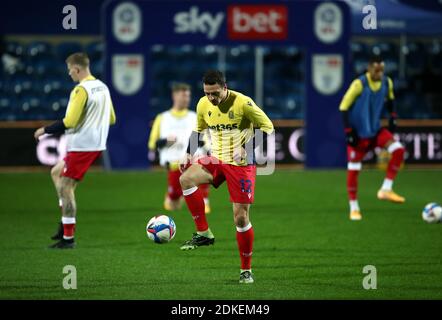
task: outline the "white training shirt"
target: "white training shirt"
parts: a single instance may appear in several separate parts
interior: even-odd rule
[[[169,147],[159,149],[160,165],[164,166],[167,162],[171,163],[179,161],[185,156],[190,136],[196,125],[196,112],[189,110],[186,115],[180,117],[174,116],[170,110],[162,113],[161,119],[159,139],[163,139],[171,136],[175,136],[177,140],[174,144]]]
[[[83,81],[78,85],[85,89],[88,97],[84,109],[84,116],[76,127],[65,130],[66,137],[67,151],[101,151],[106,149],[106,143],[109,131],[112,103],[108,87],[101,81],[97,79]],[[66,114],[68,113],[70,102],[67,108]]]

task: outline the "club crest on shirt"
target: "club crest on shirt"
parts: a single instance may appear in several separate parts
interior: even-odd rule
[[[250,102],[252,101],[247,101],[247,105],[251,107],[253,107],[252,103]]]
[[[229,111],[228,115],[229,117],[229,119],[234,119],[234,112],[233,111]]]
[[[211,116],[212,112],[210,110],[208,113],[209,118]]]

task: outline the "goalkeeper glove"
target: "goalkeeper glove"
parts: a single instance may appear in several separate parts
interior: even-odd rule
[[[347,144],[351,146],[356,146],[359,140],[359,138],[356,132],[353,128],[350,127],[345,129],[346,137]]]

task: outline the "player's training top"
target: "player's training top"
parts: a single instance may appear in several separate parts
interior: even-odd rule
[[[394,100],[393,85],[392,80],[388,77],[384,76],[380,81],[373,81],[368,72],[353,81],[346,93],[340,105],[340,111],[349,111],[349,120],[350,124],[357,132],[359,137],[364,138],[370,138],[376,135],[380,128],[380,120],[385,100],[387,99]]]
[[[160,161],[160,165],[165,166],[168,162],[172,169],[178,168],[179,161],[183,159],[185,155],[189,140],[189,138],[196,124],[196,113],[188,109],[179,111],[170,109],[157,115],[152,126],[148,144],[148,148],[151,150],[156,150],[156,142],[160,139],[166,139],[170,136],[175,136],[177,140],[175,143],[168,147],[161,148],[159,151]]]
[[[251,98],[233,90],[228,90],[228,96],[220,105],[216,106],[212,104],[206,96],[202,97],[197,104],[197,122],[196,131],[200,133],[205,129],[209,130],[211,142],[211,154],[224,163],[228,164],[244,166],[253,162],[253,154],[247,156],[247,158],[238,163],[233,160],[233,152],[248,143],[254,135],[254,127],[259,129],[268,134],[272,133],[274,129],[272,122],[262,110],[255,103]]]
[[[67,138],[67,151],[98,151],[105,150],[109,127],[116,122],[116,118],[108,87],[101,81],[91,76],[89,76],[84,79],[72,90],[66,112],[63,122],[67,129],[65,133]]]

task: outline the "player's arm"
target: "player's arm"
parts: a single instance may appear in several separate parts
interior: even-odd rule
[[[160,114],[156,116],[152,126],[149,138],[148,145],[148,149],[152,151],[154,151],[163,147],[166,145],[167,141],[166,139],[159,139],[160,135],[160,130],[162,118],[162,114]]]
[[[115,111],[112,100],[111,102],[111,108],[110,121],[110,125],[114,125],[116,122],[116,116]]]
[[[79,124],[81,120],[84,115],[83,112],[88,98],[86,90],[80,86],[76,86],[71,94],[71,95],[65,117],[62,121],[66,129],[67,128],[75,128]],[[50,132],[45,131],[49,134]]]
[[[343,119],[346,136],[347,143],[351,145],[356,145],[358,140],[358,136],[355,128],[352,128],[350,124],[348,112],[353,105],[355,101],[361,93],[363,88],[361,80],[357,79],[351,83],[349,88],[345,94],[340,104],[339,109],[342,115]]]
[[[271,121],[262,109],[258,107],[252,99],[248,98],[244,105],[243,109],[244,113],[244,116],[252,122],[255,128],[262,131],[263,140],[255,141],[255,147],[257,147],[265,141],[268,135],[272,134],[274,131],[274,127]]]
[[[83,115],[83,113],[87,100],[87,93],[85,89],[80,86],[76,86],[71,93],[70,98],[65,117],[61,120],[55,122],[48,126],[40,128],[34,133],[34,137],[37,139],[44,134],[63,134],[65,130],[71,128],[75,128],[79,123]]]
[[[389,131],[394,132],[396,131],[397,121],[397,116],[395,104],[395,98],[393,88],[393,84],[392,80],[388,76],[388,93],[387,98],[385,104],[385,106],[389,114]]]

